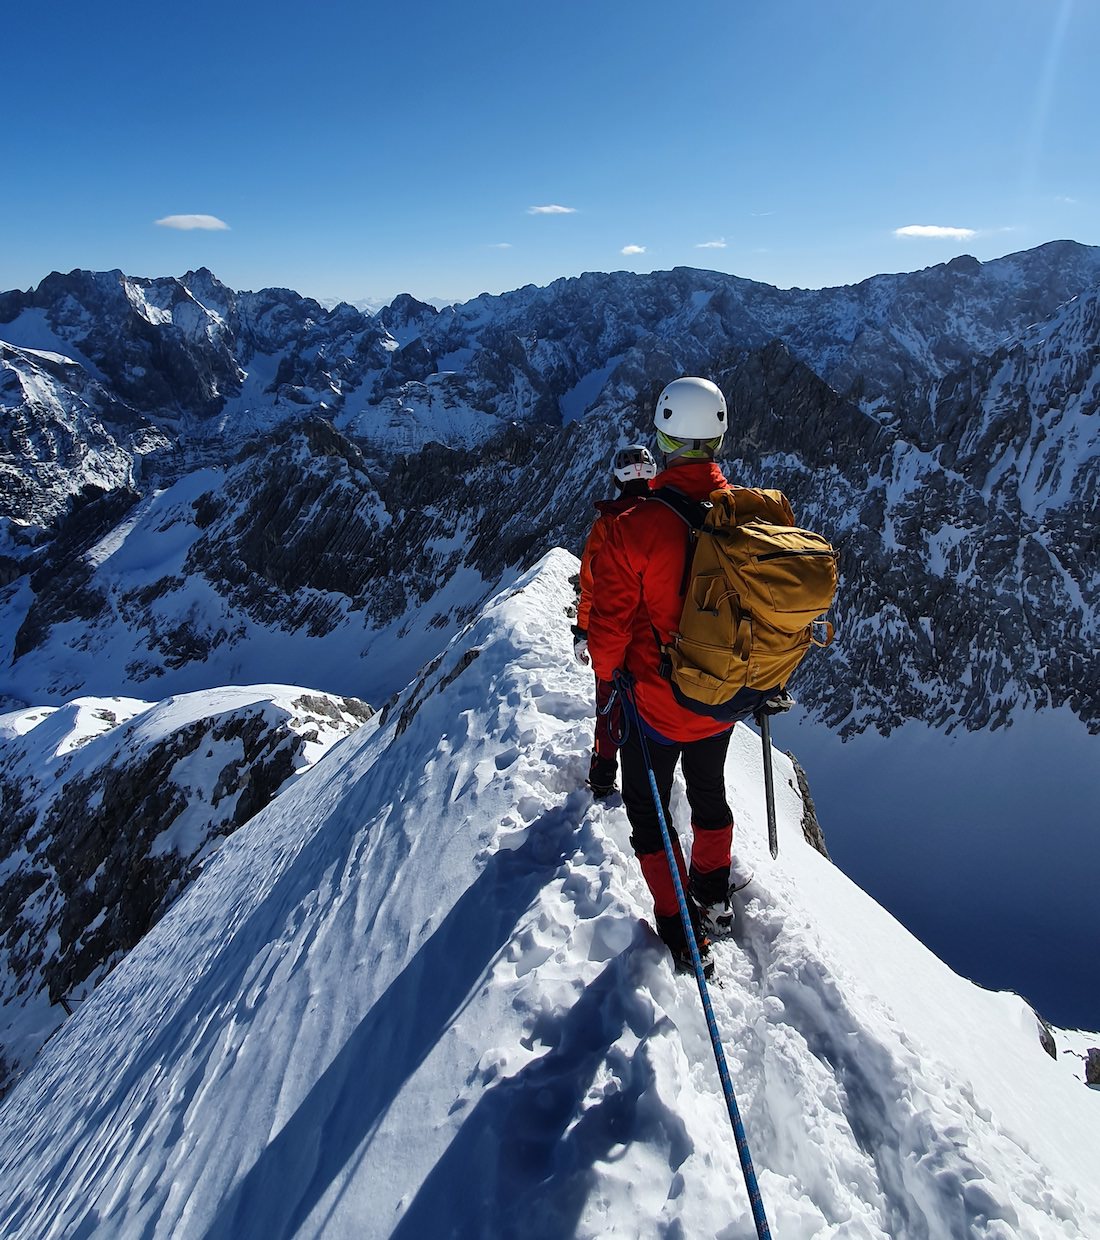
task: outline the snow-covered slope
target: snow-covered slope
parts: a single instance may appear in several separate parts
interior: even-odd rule
[[[595,806],[582,786],[592,709],[590,677],[569,661],[564,620],[577,561],[556,550],[485,610],[378,720],[337,746],[222,846],[195,884],[54,1038],[0,1112],[0,1231],[15,1238],[98,1237],[751,1236],[752,1224],[693,981],[673,974],[651,930],[621,805]],[[803,805],[790,762],[777,757],[780,860],[767,856],[758,738],[739,725],[728,765],[740,850],[758,870],[740,903],[735,941],[717,946],[716,1008],[773,1232],[778,1238],[1090,1237],[1100,1233],[1098,1097],[1040,1048],[1035,1016],[1018,997],[984,992],[954,975],[802,839]]]
[[[126,698],[77,698],[60,708],[42,707],[0,715],[0,800],[5,816],[0,828],[0,1097],[62,1021],[64,1008],[79,1004],[150,928],[200,870],[223,839],[247,821],[336,742],[371,718],[373,711],[364,702],[283,686],[262,685],[192,694],[155,703]]]

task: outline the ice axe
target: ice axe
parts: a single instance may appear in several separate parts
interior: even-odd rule
[[[761,733],[769,848],[773,859],[778,858],[778,845],[775,809],[772,761],[772,751],[770,733],[770,716],[762,713],[756,717]]]
[[[780,690],[764,702],[754,716],[760,730],[762,746],[769,848],[773,859],[778,858],[778,844],[774,794],[772,749],[770,731],[770,715],[785,712],[795,705],[795,699],[785,690]]]

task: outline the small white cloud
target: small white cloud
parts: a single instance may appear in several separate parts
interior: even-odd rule
[[[965,240],[976,236],[976,230],[967,228],[929,225],[910,225],[893,230],[896,237],[911,237],[944,239]]]
[[[502,242],[500,243],[489,243],[487,248],[491,248],[503,250],[512,248],[512,243]]]
[[[228,230],[230,225],[215,216],[204,214],[181,214],[170,215],[155,221],[155,225],[180,230]]]
[[[528,208],[528,213],[535,215],[555,215],[576,213],[576,209],[571,207],[555,204],[547,204],[549,205],[532,206]]]
[[[724,238],[716,239],[703,243],[698,243],[695,248],[712,249],[717,249],[726,248],[727,244]]]
[[[621,254],[625,256],[630,256],[642,254],[646,252],[646,246],[630,245],[622,247]]]
[[[1059,195],[1055,197],[1055,201],[1061,204],[1068,205],[1079,205],[1080,200],[1074,197],[1065,195]]]

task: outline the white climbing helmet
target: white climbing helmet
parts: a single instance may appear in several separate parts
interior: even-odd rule
[[[722,438],[727,429],[727,405],[721,390],[712,381],[699,377],[682,377],[668,384],[658,399],[654,417],[654,424],[660,436],[681,441],[700,441],[695,445],[698,449],[704,442]]]
[[[649,449],[644,444],[633,444],[619,450],[614,457],[612,469],[615,478],[623,484],[636,480],[656,477],[657,469],[656,461]]]

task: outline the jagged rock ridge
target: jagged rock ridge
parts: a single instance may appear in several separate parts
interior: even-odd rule
[[[370,321],[348,306],[329,311],[283,290],[233,295],[205,271],[167,282],[75,273],[0,299],[0,327],[23,342],[70,348],[97,384],[162,359],[164,383],[124,386],[140,432],[168,441],[132,469],[121,446],[116,474],[93,484],[70,464],[57,466],[70,491],[50,490],[15,442],[8,452],[6,588],[0,595],[9,669],[0,688],[13,704],[59,699],[78,691],[180,691],[268,650],[310,666],[316,684],[382,701],[453,633],[508,568],[529,563],[552,543],[579,548],[615,445],[648,431],[648,410],[665,380],[687,370],[713,374],[728,392],[735,430],[725,448],[732,477],[783,486],[804,523],[826,532],[841,549],[840,642],[800,674],[818,713],[837,729],[891,728],[912,717],[946,727],[1000,725],[1017,710],[1067,703],[1092,726],[1100,724],[1095,664],[1097,299],[1100,251],[1065,242],[988,263],[967,260],[836,290],[778,290],[716,273],[679,269],[646,277],[593,274],[439,310],[403,296]],[[144,555],[138,575],[106,547],[111,512],[137,545],[144,529],[170,552]],[[99,685],[97,668],[123,665],[125,684]],[[249,679],[274,678],[260,654]],[[108,360],[111,334],[130,343]]]

